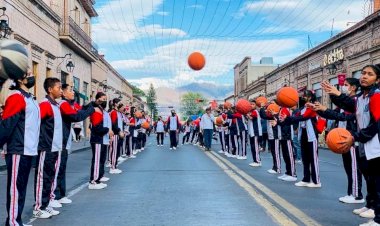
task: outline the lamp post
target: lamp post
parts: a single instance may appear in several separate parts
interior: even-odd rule
[[[75,67],[75,66],[71,57],[73,55],[70,53],[66,54],[64,55],[66,56],[60,57],[55,57],[58,59],[64,59],[58,64],[57,68],[57,72],[60,72],[60,68],[59,68],[62,63],[64,62],[66,57],[69,56],[68,60],[67,58],[66,68],[69,73],[72,73]]]
[[[9,19],[8,15],[5,14],[6,8],[7,7],[1,7],[0,10],[4,11],[2,15],[0,15],[0,39],[6,38],[11,34],[12,30],[9,25]]]

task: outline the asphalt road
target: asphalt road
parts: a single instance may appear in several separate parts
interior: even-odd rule
[[[265,171],[271,167],[271,157],[269,153],[262,153],[263,166],[259,168],[253,168],[248,165],[251,159],[249,154],[247,160],[228,159],[216,153],[219,149],[219,145],[214,144],[212,153],[205,153],[196,146],[190,145],[181,146],[175,151],[169,151],[167,136],[164,147],[156,147],[153,135],[148,140],[148,147],[134,159],[130,159],[119,166],[124,172],[119,175],[108,175],[111,179],[108,183],[108,187],[103,190],[88,190],[86,184],[88,180],[91,155],[89,150],[72,154],[69,158],[68,169],[68,189],[73,203],[57,209],[62,213],[52,219],[42,220],[32,219],[33,192],[33,170],[30,178],[25,209],[23,218],[26,223],[32,221],[32,225],[52,225],[59,226],[74,225],[236,225],[355,225],[367,221],[352,214],[352,210],[363,205],[343,204],[338,202],[338,197],[345,195],[346,187],[346,180],[340,156],[333,154],[327,150],[320,150],[320,163],[322,188],[318,189],[302,188],[295,187],[293,182],[285,182],[278,180],[276,176],[269,174]],[[5,172],[0,172],[0,218],[3,223],[5,216],[5,185],[6,177]],[[302,165],[297,164],[298,176],[302,179]]]

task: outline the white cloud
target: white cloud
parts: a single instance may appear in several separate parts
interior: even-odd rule
[[[160,11],[156,13],[159,15],[164,16],[168,16],[169,14],[169,12]]]
[[[202,9],[204,8],[204,6],[200,4],[194,4],[187,7],[189,8]]]

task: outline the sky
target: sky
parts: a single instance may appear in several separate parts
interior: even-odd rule
[[[315,46],[353,25],[367,16],[370,10],[369,0],[258,0],[254,1],[234,0],[97,0],[95,7],[99,16],[93,19],[93,39],[97,45],[99,50],[111,64],[117,70],[130,82],[145,90],[152,84],[156,87],[169,87],[173,88],[196,82],[202,83],[206,82],[221,85],[233,85],[233,67],[242,61],[244,57],[248,56],[252,58],[253,63],[258,63],[261,57],[273,57],[275,64],[283,64],[308,50],[309,46]],[[192,71],[187,64],[187,57],[194,51],[202,52],[206,59],[206,66],[200,71]]]

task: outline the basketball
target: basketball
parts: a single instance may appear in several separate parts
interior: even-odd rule
[[[230,102],[226,101],[223,105],[224,109],[229,109],[233,106],[232,105]]]
[[[338,154],[342,154],[348,152],[349,150],[350,149],[345,150],[344,148],[343,150],[342,144],[338,144],[341,142],[346,140],[346,137],[350,137],[352,136],[350,132],[348,130],[341,128],[334,128],[336,129],[332,129],[328,134],[326,139],[326,143],[329,149],[333,152]]]
[[[282,106],[290,108],[296,106],[298,103],[299,98],[297,90],[291,87],[282,87],[277,93],[277,103]]]
[[[205,62],[205,57],[199,52],[193,52],[193,53],[189,55],[188,60],[188,64],[192,69],[197,71],[202,69],[205,65],[206,61]]]
[[[259,96],[261,97],[256,98],[256,102],[257,106],[262,107],[260,106],[266,105],[268,101],[266,100],[268,99],[263,96]]]
[[[141,111],[137,111],[134,113],[135,117],[140,118],[142,117],[142,115]]]
[[[215,120],[215,124],[218,125],[222,125],[223,124],[223,120],[221,116],[217,117]]]
[[[146,121],[142,123],[141,126],[141,127],[145,129],[149,129],[150,127],[150,126],[149,122]]]
[[[23,44],[15,40],[4,39],[0,41],[0,55],[1,59],[0,64],[0,78],[4,79],[4,80],[9,78],[12,79],[20,79],[24,77],[27,71],[28,67],[28,54],[26,49]]]
[[[245,99],[240,99],[236,104],[236,110],[240,113],[244,115],[250,112],[252,109],[251,103],[249,101]]]
[[[268,104],[267,111],[272,112],[276,114],[279,113],[280,109],[280,106],[274,103],[273,103],[269,105]]]

